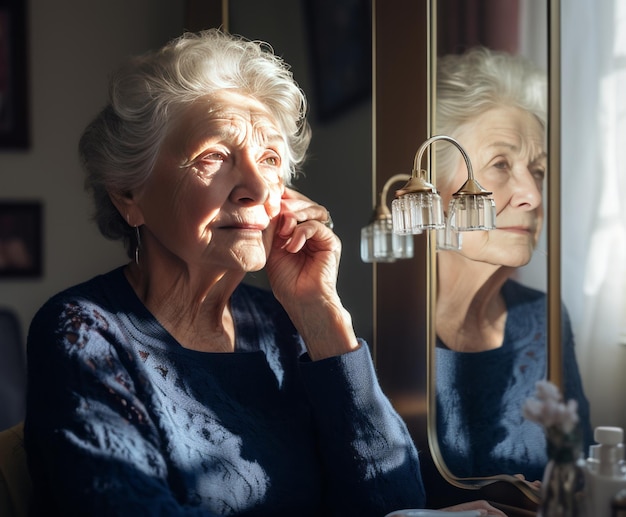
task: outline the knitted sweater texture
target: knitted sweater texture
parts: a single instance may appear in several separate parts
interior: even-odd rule
[[[502,291],[508,311],[503,345],[496,349],[474,353],[451,351],[439,340],[436,353],[437,421],[439,442],[445,463],[453,474],[460,477],[490,476],[497,474],[523,474],[528,481],[541,480],[547,460],[546,441],[543,427],[522,417],[522,408],[526,399],[534,395],[536,382],[545,378],[547,362],[547,325],[546,294],[509,279],[505,284]],[[584,451],[593,442],[588,402],[583,389],[575,354],[574,341],[568,314],[563,307],[562,325],[564,388],[564,398],[578,400],[583,439],[581,445]]]
[[[395,509],[424,506],[424,495],[417,454],[406,427],[379,387],[366,343],[354,352],[316,362],[309,361],[301,340],[281,306],[269,292],[242,284],[232,296],[231,307],[236,329],[235,353],[205,353],[183,348],[145,308],[119,268],[55,295],[39,310],[30,327],[28,339],[29,380],[25,440],[37,503],[33,515],[141,516],[216,515],[291,517],[350,515],[379,517]]]

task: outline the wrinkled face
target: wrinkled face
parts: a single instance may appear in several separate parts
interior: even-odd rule
[[[227,270],[256,271],[264,266],[271,246],[274,226],[269,223],[279,213],[281,197],[284,191],[282,169],[286,146],[276,123],[262,104],[252,98],[233,92],[223,92],[209,100],[197,101],[176,121],[163,145],[154,171],[146,185],[135,198],[143,220],[142,235],[147,234],[153,245],[147,252],[160,253],[191,268],[213,266]]]
[[[498,107],[483,113],[474,123],[469,125],[457,138],[468,154],[473,168],[475,178],[482,187],[493,193],[497,213],[495,230],[463,232],[461,253],[469,259],[496,265],[518,267],[528,263],[537,244],[542,227],[544,215],[542,201],[543,184],[546,171],[546,154],[544,140],[544,131],[536,117],[521,109],[510,107]],[[467,180],[467,169],[459,154],[458,166],[451,186],[441,190],[444,206],[447,207],[451,196]]]

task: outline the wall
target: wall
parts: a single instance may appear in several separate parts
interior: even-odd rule
[[[29,0],[28,27],[31,122],[31,147],[24,152],[0,151],[0,199],[21,200],[41,200],[44,208],[44,272],[40,279],[0,279],[0,304],[17,309],[24,332],[38,307],[55,292],[126,262],[121,244],[104,239],[90,220],[91,201],[83,190],[83,177],[77,157],[77,143],[83,129],[105,102],[107,74],[126,56],[159,46],[182,31],[184,24],[184,2],[180,0],[57,0]],[[359,231],[369,218],[371,210],[371,105],[366,102],[328,124],[315,126],[307,177],[299,184],[304,192],[329,207],[344,247],[340,284],[345,303],[353,313],[357,331],[368,339],[371,334],[371,266],[360,263],[359,255]],[[289,62],[294,61],[294,73],[305,90],[309,90],[307,57],[300,40],[298,44],[279,43],[293,55],[285,56]],[[282,35],[286,26],[301,39],[305,34],[303,14],[298,10],[296,25],[284,24],[282,14],[274,17],[274,24],[265,25],[265,37],[272,41]],[[283,0],[280,9],[294,9],[300,3]],[[348,190],[355,173],[357,177],[354,189]]]
[[[44,211],[44,271],[41,279],[0,279],[0,304],[16,308],[25,331],[36,309],[54,292],[121,263],[125,259],[121,247],[102,238],[90,220],[91,207],[82,185],[83,179],[77,156],[77,141],[82,130],[104,103],[107,73],[127,54],[141,52],[161,44],[182,30],[184,11],[180,0],[100,0],[87,2],[67,0],[28,0],[28,42],[31,143],[29,150],[17,152],[3,150],[0,154],[0,199],[29,199],[42,201]]]

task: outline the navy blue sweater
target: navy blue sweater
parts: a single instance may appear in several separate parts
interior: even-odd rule
[[[547,327],[546,294],[509,279],[504,285],[502,291],[508,311],[503,345],[496,349],[473,353],[456,352],[449,349],[439,340],[436,355],[437,421],[439,442],[445,463],[453,474],[459,477],[475,477],[499,474],[523,474],[528,481],[541,480],[547,460],[546,439],[543,427],[522,417],[522,408],[526,399],[535,395],[535,382],[545,378],[547,362]],[[576,359],[571,326],[567,312],[563,310],[562,324],[564,397],[578,401],[583,438],[581,452],[585,452],[592,441],[589,407],[583,388]]]
[[[54,296],[35,315],[28,334],[28,394],[25,441],[37,505],[34,514],[97,516],[155,515],[313,516],[353,515],[378,517],[399,508],[422,507],[425,499],[416,450],[404,424],[379,388],[366,343],[354,352],[316,362],[309,361],[302,342],[281,306],[270,293],[242,284],[232,296],[231,306],[236,328],[235,353],[205,353],[182,348],[139,301],[120,268]]]

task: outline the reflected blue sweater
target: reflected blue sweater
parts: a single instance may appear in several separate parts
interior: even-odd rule
[[[497,474],[523,474],[529,481],[541,480],[547,459],[545,434],[542,427],[523,418],[522,407],[527,398],[534,396],[536,382],[545,378],[547,361],[547,317],[546,294],[509,279],[501,289],[508,311],[503,344],[500,348],[476,353],[464,353],[450,350],[439,340],[436,353],[437,423],[442,454],[446,464],[454,475],[461,477],[486,476]],[[564,398],[578,400],[583,436],[583,453],[592,442],[589,406],[583,388],[575,355],[574,342],[568,314],[563,310],[562,323]]]
[[[236,353],[204,353],[182,348],[145,308],[127,282],[120,268],[56,295],[41,308],[33,320],[28,337],[29,384],[25,440],[39,514],[114,516],[163,515],[314,516],[353,515],[379,517],[395,509],[424,506],[424,495],[417,454],[405,426],[379,388],[366,343],[355,352],[316,362],[308,360],[302,343],[288,317],[270,293],[242,284],[230,300],[236,328]]]

